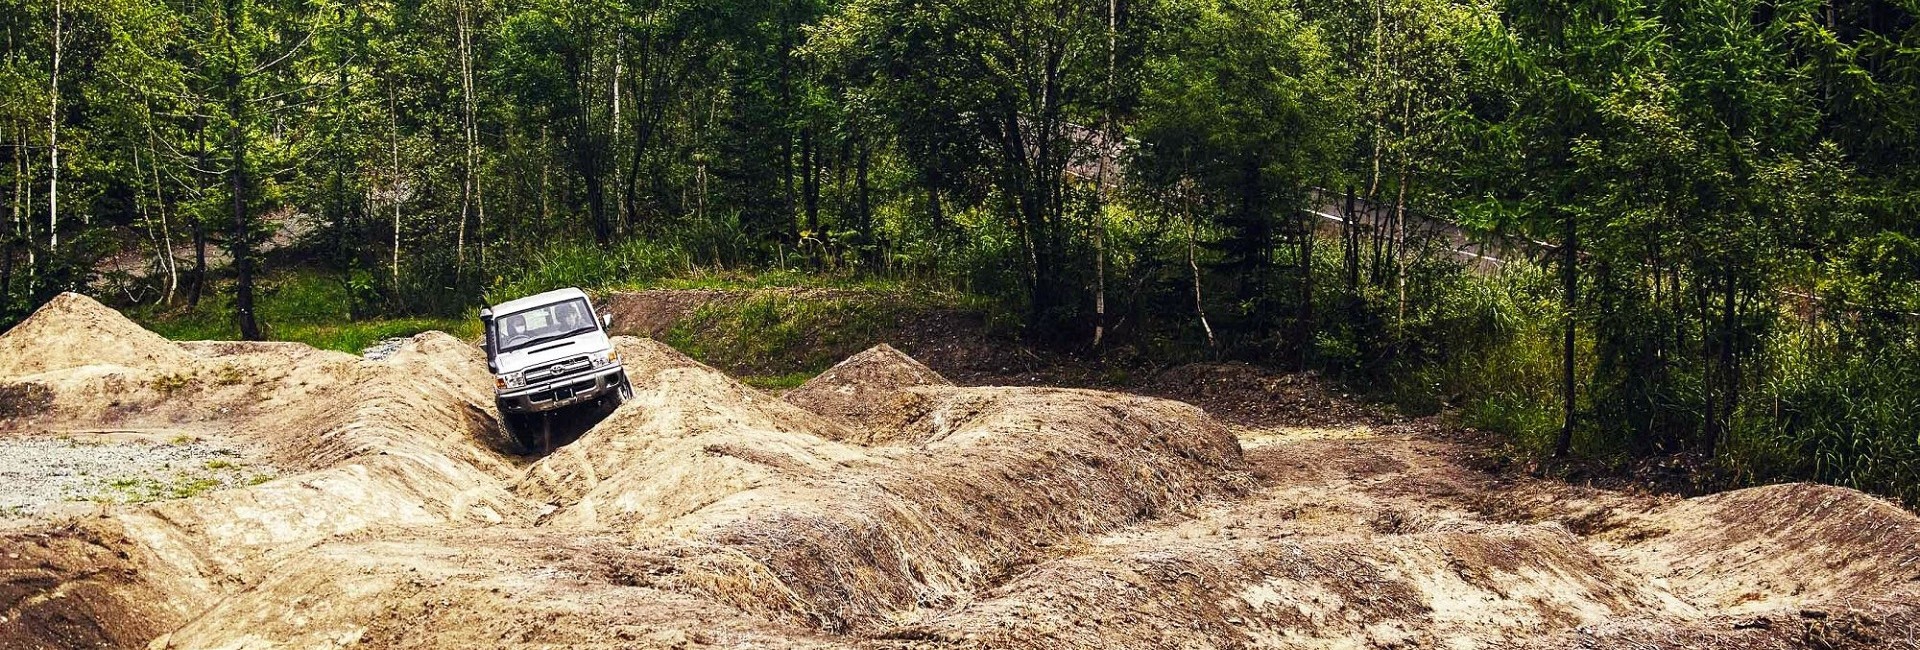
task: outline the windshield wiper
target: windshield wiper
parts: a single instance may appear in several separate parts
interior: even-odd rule
[[[565,332],[553,334],[545,336],[533,338],[524,343],[504,349],[503,351],[515,351],[523,349],[546,342],[568,337],[579,334],[595,330],[598,327],[592,325],[588,325]]]

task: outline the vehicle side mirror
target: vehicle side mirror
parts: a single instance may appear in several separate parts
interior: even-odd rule
[[[611,327],[611,314],[602,314],[601,319],[603,327]]]

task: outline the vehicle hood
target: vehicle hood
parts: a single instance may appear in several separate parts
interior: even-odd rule
[[[556,361],[585,354],[608,351],[611,346],[608,338],[602,330],[581,334],[565,339],[547,342],[526,348],[504,352],[495,356],[494,361],[499,375],[544,365]]]

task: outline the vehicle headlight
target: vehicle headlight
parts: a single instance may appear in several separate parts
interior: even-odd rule
[[[497,376],[497,386],[501,388],[516,388],[524,386],[526,382],[522,372],[516,371]]]
[[[603,367],[618,360],[618,353],[610,350],[609,351],[595,354],[591,356],[591,362],[594,367]]]

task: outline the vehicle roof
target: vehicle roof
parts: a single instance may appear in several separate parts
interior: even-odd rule
[[[583,299],[587,297],[585,293],[577,288],[570,287],[545,292],[500,303],[491,307],[492,314],[502,316],[537,307],[543,306],[577,298]]]

